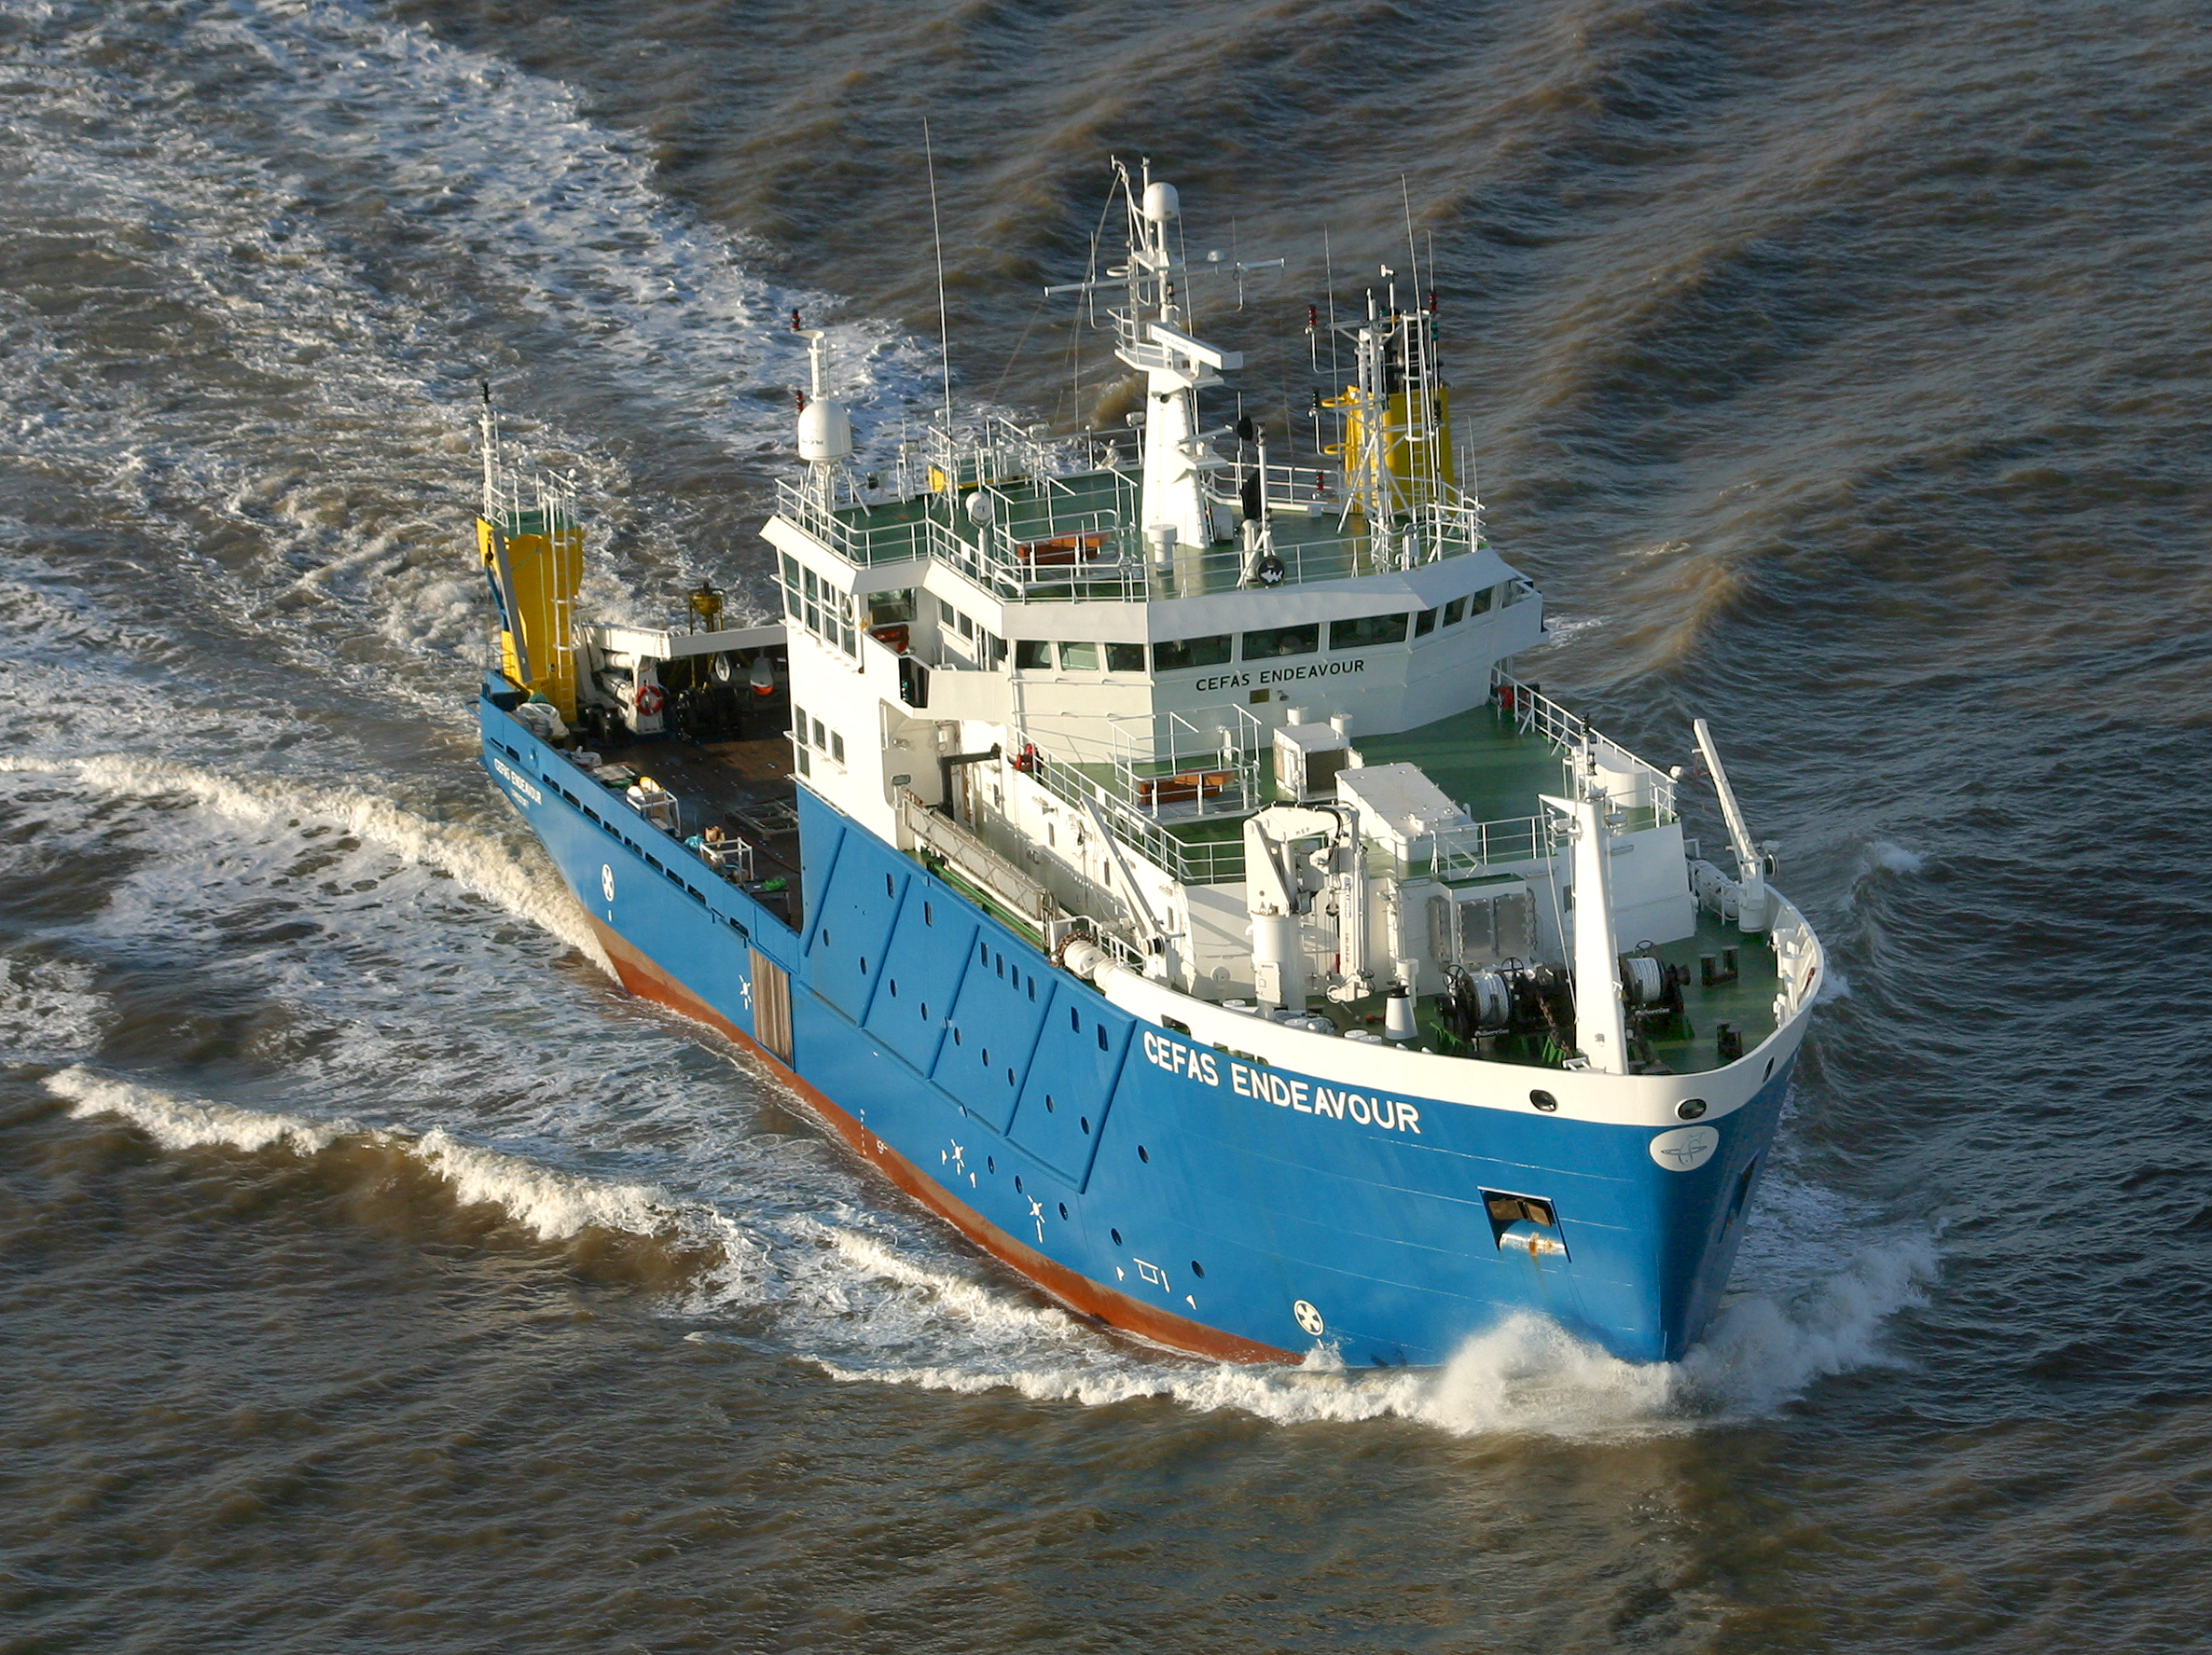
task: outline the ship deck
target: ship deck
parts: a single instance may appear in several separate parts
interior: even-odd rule
[[[1131,526],[1138,520],[1136,479],[1109,470],[1045,479],[998,482],[991,491],[1001,504],[993,520],[977,525],[965,511],[949,511],[938,494],[839,506],[814,526],[829,532],[840,552],[865,565],[948,553],[990,574],[1006,594],[1032,601],[1162,599],[1205,596],[1238,589],[1245,582],[1246,556],[1235,545],[1179,549],[1168,568],[1150,568],[1146,548]],[[1324,486],[1296,489],[1297,500],[1272,504],[1269,521],[1284,586],[1314,584],[1383,572],[1389,567],[1357,515],[1348,517]],[[1441,542],[1430,555],[1453,556],[1475,550],[1472,539]],[[1270,467],[1271,476],[1289,468]]]
[[[752,848],[753,876],[743,888],[772,909],[781,901],[787,920],[795,930],[801,922],[801,854],[790,741],[781,738],[698,743],[669,736],[597,745],[602,766],[620,766],[657,782],[677,797],[679,839],[700,833],[712,825]],[[781,877],[782,890],[769,889]]]
[[[1526,822],[1543,814],[1541,794],[1561,795],[1569,790],[1564,755],[1544,737],[1523,731],[1493,703],[1486,703],[1406,733],[1352,738],[1353,746],[1367,765],[1413,762],[1475,823]],[[1069,765],[1188,849],[1241,844],[1243,819],[1278,797],[1272,746],[1256,753],[1256,796],[1239,795],[1232,790],[1212,800],[1168,804],[1148,809],[1128,800],[1129,783],[1110,764],[1078,763]],[[1208,765],[1206,758],[1185,756],[1131,765],[1129,779],[1154,779]]]
[[[1653,1059],[1663,1071],[1682,1074],[1707,1072],[1726,1065],[1718,1041],[1723,1024],[1741,1033],[1743,1051],[1749,1052],[1775,1031],[1774,1001],[1780,985],[1774,949],[1763,935],[1747,934],[1732,924],[1701,910],[1694,936],[1651,948],[1653,958],[1688,969],[1689,980],[1683,988],[1684,1011],[1680,1023],[1671,1029],[1649,1028],[1645,1035]],[[1316,995],[1308,1000],[1307,1014],[1326,1017],[1341,1033],[1362,1028],[1380,1033],[1386,1002],[1380,994],[1344,1005]],[[1422,1035],[1417,1044],[1435,1048],[1443,997],[1424,994],[1416,1000],[1416,1019]],[[1737,975],[1707,986],[1702,980],[1700,956],[1720,956],[1731,946],[1737,951]],[[1472,1054],[1485,1059],[1544,1069],[1557,1069],[1557,1063],[1542,1061],[1533,1049],[1506,1046]]]

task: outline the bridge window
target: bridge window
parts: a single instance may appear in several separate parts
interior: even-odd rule
[[[1317,653],[1320,647],[1320,623],[1252,631],[1243,633],[1242,655],[1246,661],[1291,656]]]
[[[1223,634],[1154,643],[1152,647],[1154,672],[1216,666],[1229,661],[1232,654],[1232,634]]]
[[[1419,612],[1415,620],[1414,633],[1417,638],[1429,635],[1436,627],[1439,612],[1432,608]]]
[[[1403,642],[1407,636],[1408,615],[1401,612],[1331,622],[1329,643],[1331,650],[1358,648]]]
[[[1459,624],[1466,616],[1468,599],[1462,597],[1451,600],[1445,606],[1443,615],[1443,625],[1447,627]]]
[[[1142,675],[1145,671],[1145,646],[1140,643],[1119,643],[1110,642],[1105,645],[1107,670],[1111,673]]]
[[[1063,641],[1058,645],[1060,668],[1064,670],[1095,671],[1099,669],[1100,645],[1093,641]]]
[[[1050,670],[1052,664],[1052,647],[1049,641],[1039,640],[1018,640],[1014,642],[1015,667],[1021,670]]]

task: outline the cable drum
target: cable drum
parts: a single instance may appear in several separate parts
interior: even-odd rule
[[[1624,989],[1630,1005],[1644,1006],[1655,1005],[1663,1001],[1666,986],[1666,975],[1660,961],[1647,956],[1630,956],[1622,959]]]

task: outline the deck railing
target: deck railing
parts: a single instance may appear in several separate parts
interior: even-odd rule
[[[1539,736],[1565,754],[1589,757],[1600,740],[1634,768],[1650,791],[1650,806],[1629,810],[1630,831],[1677,820],[1676,783],[1672,776],[1603,736],[1585,721],[1519,681],[1501,667],[1492,667],[1493,699],[1521,733]]]
[[[860,568],[928,557],[960,571],[1005,600],[1033,601],[1138,600],[1229,591],[1247,585],[1301,586],[1403,571],[1482,547],[1479,509],[1466,504],[1431,503],[1379,532],[1350,519],[1339,533],[1300,534],[1279,522],[1266,569],[1238,545],[1180,549],[1158,566],[1134,519],[1137,481],[1127,474],[1104,468],[1085,475],[1114,478],[1115,505],[1077,507],[1087,494],[1072,474],[1027,471],[1038,445],[1026,441],[1023,449],[988,462],[972,453],[956,506],[944,493],[924,493],[902,502],[832,504],[804,481],[778,479],[777,509],[847,562]],[[1270,498],[1326,508],[1338,500],[1329,476],[1307,468],[1269,466]],[[978,524],[964,504],[981,488],[994,500],[987,521]],[[908,510],[893,517],[882,514],[902,503]]]

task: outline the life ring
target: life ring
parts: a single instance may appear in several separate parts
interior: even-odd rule
[[[666,697],[663,690],[657,684],[649,683],[639,688],[636,692],[633,702],[633,710],[639,716],[648,717],[659,714],[665,706]]]

